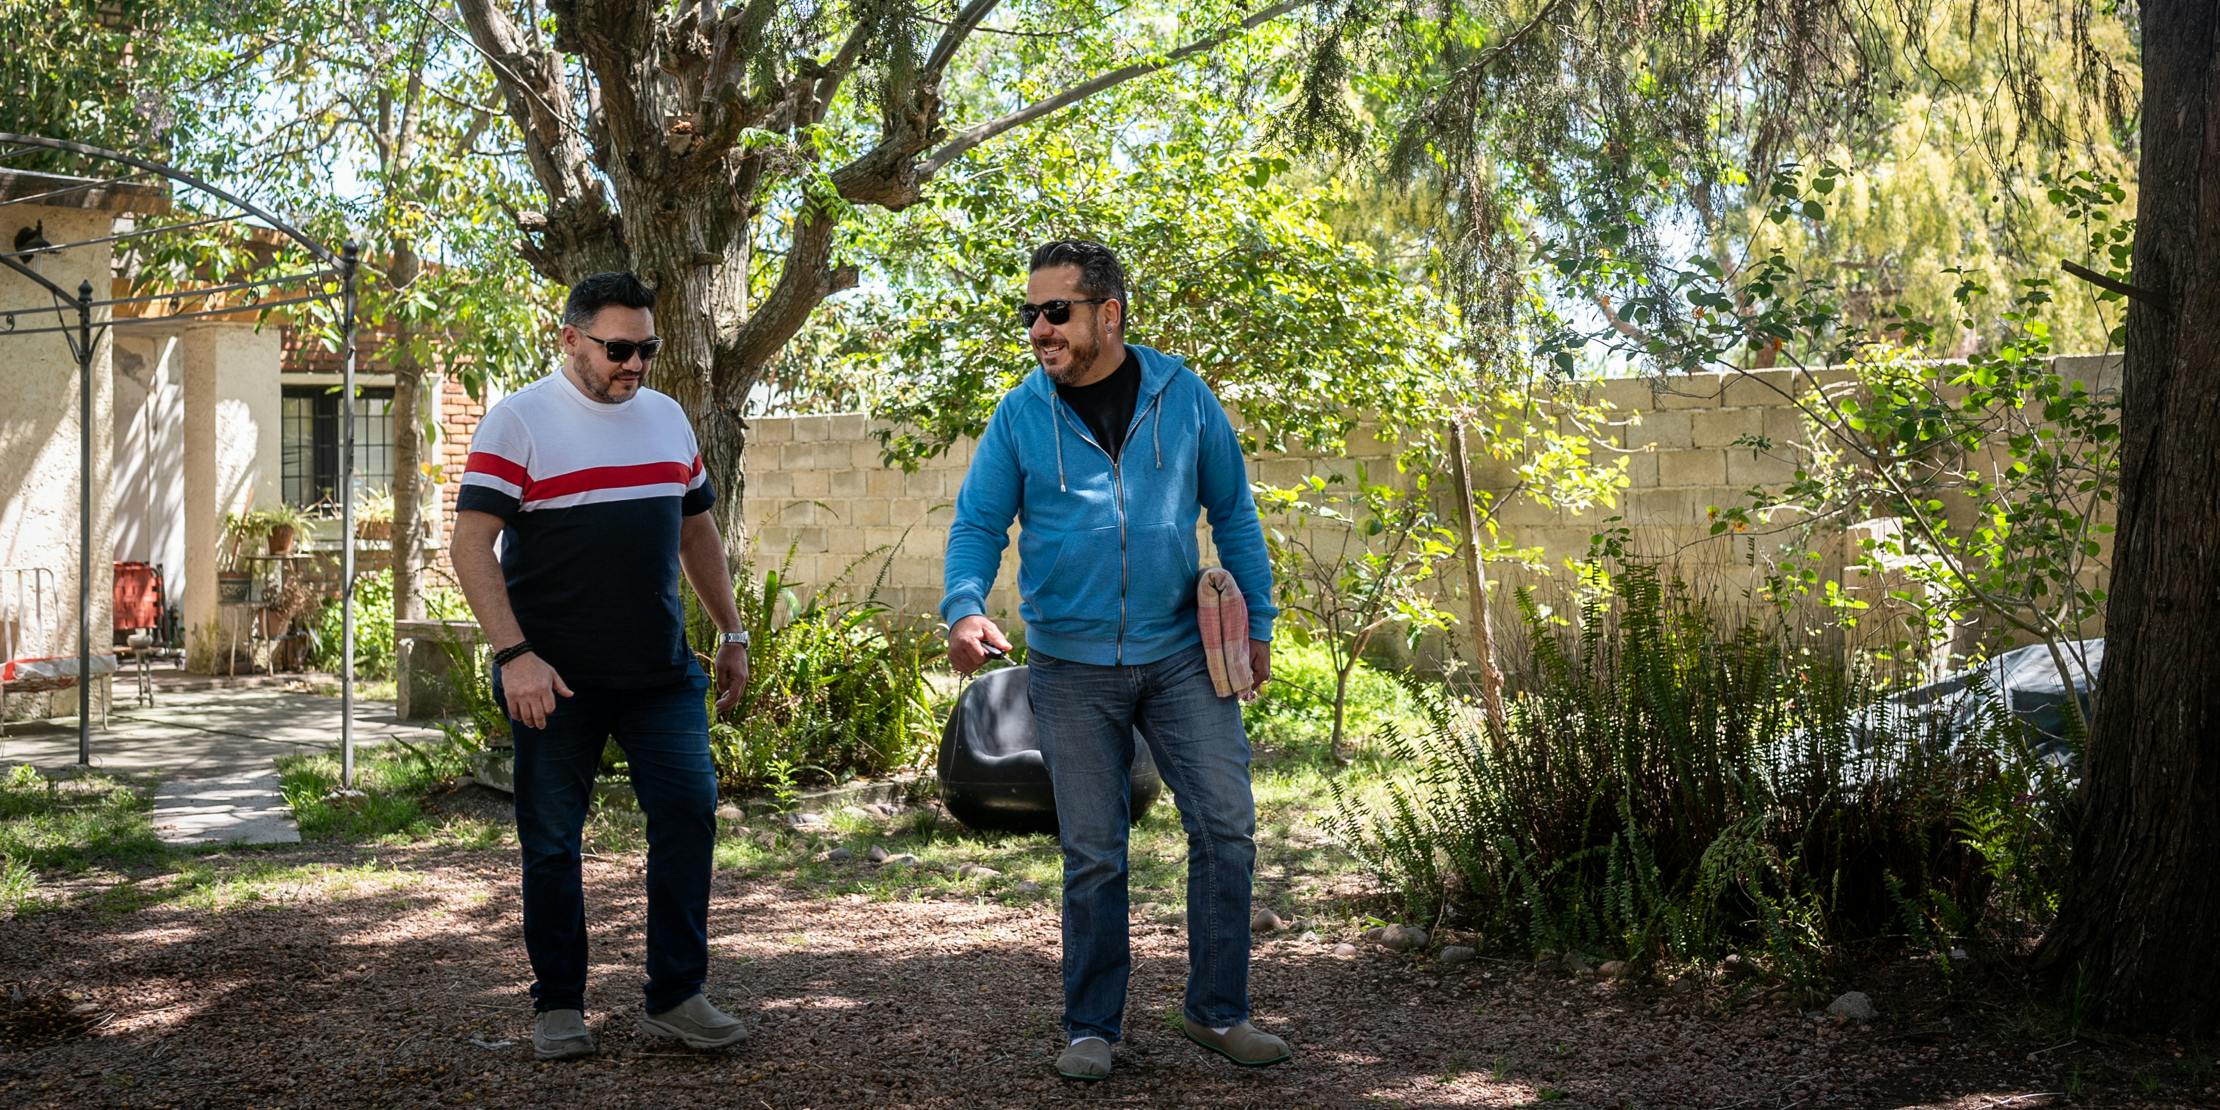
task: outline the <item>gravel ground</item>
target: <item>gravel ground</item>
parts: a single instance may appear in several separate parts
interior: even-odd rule
[[[505,851],[312,847],[209,857],[195,877],[159,876],[0,923],[0,1107],[525,1105],[809,1107],[1019,1107],[1072,1103],[1230,1107],[1670,1106],[1674,1107],[2220,1105],[2213,1051],[2156,1040],[2094,1042],[2048,1031],[2002,984],[1983,991],[1962,968],[1947,999],[1931,969],[1880,969],[1863,985],[1881,1011],[1871,1026],[1810,1021],[1778,992],[1733,1000],[1722,990],[1585,981],[1485,958],[1454,970],[1369,947],[1353,957],[1285,933],[1259,938],[1251,984],[1259,1023],[1297,1046],[1292,1064],[1247,1072],[1187,1044],[1173,1028],[1184,969],[1184,939],[1176,926],[1137,923],[1127,1035],[1109,1081],[1080,1087],[1055,1079],[1058,925],[1050,907],[965,896],[912,901],[818,895],[781,878],[721,872],[714,899],[711,997],[753,1023],[753,1039],[728,1055],[700,1054],[656,1044],[636,1033],[642,902],[636,855],[587,861],[594,958],[589,1018],[602,1050],[588,1061],[546,1064],[531,1060],[513,856]]]

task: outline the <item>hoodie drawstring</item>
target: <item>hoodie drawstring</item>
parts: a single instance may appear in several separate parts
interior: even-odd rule
[[[1068,492],[1065,477],[1064,460],[1061,448],[1061,416],[1054,408],[1055,402],[1051,400],[1051,409],[1050,414],[1055,431],[1055,450],[1058,468],[1059,486],[1059,492]]]
[[[1161,440],[1162,417],[1161,410],[1161,392],[1152,404],[1154,412],[1153,435],[1155,459],[1155,468],[1160,471],[1162,467]]]

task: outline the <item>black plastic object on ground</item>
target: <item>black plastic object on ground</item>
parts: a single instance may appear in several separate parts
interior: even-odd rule
[[[1029,668],[1017,665],[981,675],[963,690],[944,730],[937,764],[941,796],[949,813],[966,826],[977,830],[1056,833],[1057,821],[1052,787],[1038,745],[1029,698]],[[1163,785],[1144,740],[1136,730],[1131,778],[1131,819],[1137,822],[1162,794]]]
[[[2047,647],[2039,644],[2006,651],[1985,662],[1889,699],[1889,720],[1929,718],[1947,735],[1962,736],[1978,731],[1986,715],[2006,710],[2023,726],[2037,757],[2074,771],[2074,746],[2069,740],[2071,718],[2066,681]],[[2086,714],[2092,711],[2092,690],[2104,656],[2104,640],[2065,641],[2059,645],[2072,677],[2073,694]]]

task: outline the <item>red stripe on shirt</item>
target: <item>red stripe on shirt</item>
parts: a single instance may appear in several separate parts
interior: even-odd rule
[[[467,455],[465,473],[473,472],[486,474],[518,486],[521,490],[531,484],[531,478],[525,467],[501,456],[483,451],[472,451]]]
[[[535,501],[595,490],[621,488],[658,484],[687,484],[691,475],[688,464],[675,462],[659,462],[644,464],[587,468],[533,481],[530,487],[529,499]]]

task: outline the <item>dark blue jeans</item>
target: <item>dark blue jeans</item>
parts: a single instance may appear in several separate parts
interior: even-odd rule
[[[1064,1024],[1068,1036],[1119,1040],[1131,967],[1127,855],[1134,729],[1138,727],[1175,799],[1188,840],[1188,933],[1190,966],[1183,1013],[1197,1023],[1220,1028],[1247,1020],[1255,813],[1249,772],[1250,754],[1236,698],[1215,696],[1201,646],[1138,667],[1086,665],[1030,652],[1030,698],[1040,745],[1054,786],[1064,862],[1063,925]]]
[[[582,1009],[589,962],[581,873],[582,830],[605,741],[613,734],[627,755],[634,790],[647,822],[646,1008],[651,1014],[667,1010],[702,990],[707,968],[707,919],[717,801],[705,703],[708,679],[698,673],[678,685],[652,690],[577,690],[573,697],[559,698],[544,730],[510,719],[515,738],[515,804],[523,873],[523,919],[526,947],[536,978],[531,990],[536,1010]],[[496,673],[495,696],[503,697]]]

